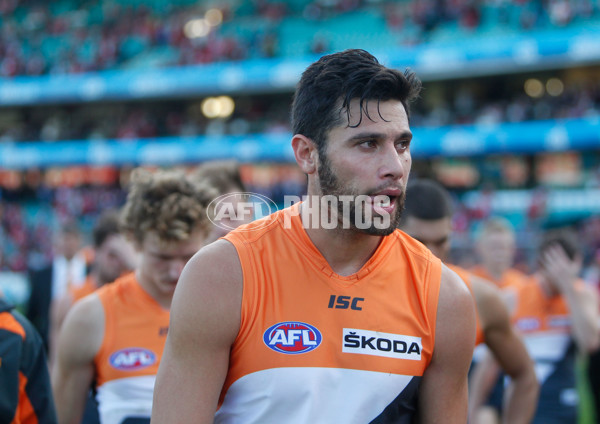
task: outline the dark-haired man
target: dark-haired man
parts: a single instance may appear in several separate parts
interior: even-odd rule
[[[470,287],[475,301],[478,319],[476,344],[485,343],[504,370],[512,379],[505,401],[503,417],[505,423],[529,423],[534,412],[538,393],[538,385],[536,380],[532,362],[523,343],[513,329],[507,308],[498,289],[491,283],[456,266],[450,266]],[[411,182],[408,186],[404,213],[400,228],[408,234],[420,241],[444,262],[448,260],[452,227],[453,206],[449,193],[435,181],[422,179]],[[475,410],[471,410],[472,419],[475,423]],[[476,397],[479,393],[470,393],[471,398]]]
[[[224,238],[202,249],[186,266],[175,294],[165,353],[157,379],[152,420],[155,424],[180,422],[213,423],[314,423],[318,422],[373,423],[435,422],[464,423],[467,417],[467,372],[474,344],[475,320],[473,303],[465,284],[424,247],[395,228],[399,219],[411,163],[408,103],[418,94],[420,83],[415,75],[386,68],[364,50],[350,50],[322,57],[306,69],[297,87],[292,109],[294,135],[292,145],[298,166],[308,175],[308,200],[232,231]]]

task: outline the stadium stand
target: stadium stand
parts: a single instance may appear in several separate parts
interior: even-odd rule
[[[288,191],[302,192],[302,176],[290,169],[288,109],[293,88],[302,67],[318,54],[350,47],[365,47],[393,66],[415,68],[425,81],[425,89],[412,117],[417,142],[413,147],[415,174],[438,177],[464,204],[455,224],[465,234],[455,242],[457,253],[468,248],[468,239],[480,220],[493,212],[508,215],[520,231],[524,261],[536,230],[542,226],[584,219],[600,211],[596,199],[600,181],[598,137],[600,51],[594,42],[600,23],[600,6],[595,1],[404,1],[362,0],[225,1],[217,4],[187,0],[64,1],[54,2],[7,0],[0,2],[0,188],[3,245],[7,246],[2,268],[22,271],[28,263],[47,260],[51,245],[45,241],[56,223],[71,216],[83,216],[84,225],[92,221],[101,208],[121,203],[130,165],[170,166],[234,156],[246,164],[249,186],[278,200]],[[215,119],[204,116],[203,103],[208,96],[230,95],[235,106],[229,116]]]

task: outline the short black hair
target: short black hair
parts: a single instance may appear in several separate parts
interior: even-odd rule
[[[581,255],[581,249],[579,245],[576,233],[571,228],[562,228],[560,229],[550,230],[544,234],[541,241],[538,249],[539,255],[543,254],[549,247],[556,245],[560,245],[568,257],[572,260]]]
[[[452,200],[447,190],[439,183],[433,180],[425,179],[412,180],[408,183],[406,191],[405,206],[403,213],[402,218],[405,219],[411,216],[418,219],[431,221],[451,217],[453,213],[453,205]]]
[[[92,231],[93,243],[95,248],[99,248],[109,237],[120,233],[120,222],[119,211],[110,209],[103,212],[98,219]]]
[[[349,119],[351,101],[359,98],[361,114],[359,124],[362,120],[364,114],[370,119],[367,109],[367,102],[371,100],[381,101],[399,100],[403,105],[409,118],[409,105],[419,94],[422,85],[414,72],[408,70],[403,73],[397,70],[388,68],[379,63],[377,59],[365,50],[351,49],[321,57],[304,71],[295,91],[292,107],[292,126],[294,134],[301,134],[311,139],[317,146],[319,153],[325,152],[325,141],[329,131],[341,123],[341,112],[345,111]]]

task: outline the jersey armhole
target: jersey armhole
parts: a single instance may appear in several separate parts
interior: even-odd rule
[[[249,325],[253,311],[253,305],[255,302],[250,301],[256,297],[253,291],[253,286],[251,283],[256,275],[255,270],[254,258],[252,254],[252,247],[250,243],[232,234],[228,234],[224,239],[231,243],[235,248],[242,271],[242,298],[240,310],[240,325],[233,345],[238,345],[243,342],[242,336],[247,333],[243,330]]]
[[[101,381],[98,370],[101,368],[100,361],[107,356],[108,351],[108,347],[112,343],[115,330],[114,325],[114,318],[113,309],[111,303],[111,296],[118,296],[118,293],[107,294],[109,293],[101,293],[95,292],[102,306],[104,317],[104,329],[102,337],[102,341],[98,350],[98,351],[94,357],[94,380],[96,387]]]
[[[440,260],[431,254],[429,259],[429,263],[425,277],[427,301],[427,311],[426,311],[430,325],[431,333],[432,349],[431,356],[428,361],[427,366],[428,366],[432,359],[435,348],[436,338],[435,340],[436,331],[437,315],[441,283],[442,264]]]

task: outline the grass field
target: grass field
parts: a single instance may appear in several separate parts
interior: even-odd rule
[[[594,415],[593,403],[589,387],[586,373],[587,371],[587,361],[580,358],[577,363],[578,390],[580,397],[580,405],[579,424],[595,424],[596,422]]]

